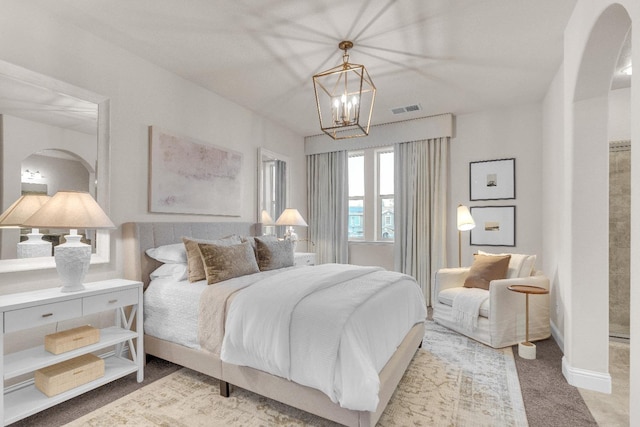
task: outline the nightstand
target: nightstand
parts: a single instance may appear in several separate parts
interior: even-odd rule
[[[119,279],[84,284],[85,290],[71,293],[62,293],[59,287],[0,296],[0,320],[3,336],[0,342],[0,366],[2,377],[6,380],[30,373],[40,369],[90,353],[96,353],[105,360],[105,373],[102,377],[51,397],[47,396],[36,388],[32,381],[5,388],[0,400],[0,417],[4,426],[136,371],[138,383],[143,381],[144,354],[143,345],[143,288],[141,282]],[[100,340],[95,343],[56,355],[46,351],[43,345],[4,355],[4,334],[28,329],[106,311],[114,311],[114,326],[100,329]],[[131,357],[126,357],[123,350],[127,343]]]
[[[316,264],[316,257],[315,253],[296,252],[295,254],[294,252],[294,265],[297,266],[302,266],[307,265],[311,266]]]

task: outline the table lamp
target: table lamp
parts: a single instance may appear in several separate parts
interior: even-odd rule
[[[308,225],[300,214],[297,209],[291,208],[286,208],[279,217],[276,221],[275,225],[287,226],[287,229],[285,233],[284,238],[291,241],[294,252],[298,241],[298,237],[293,228],[295,226],[308,226]]]
[[[88,270],[91,257],[91,246],[80,241],[82,236],[77,234],[77,229],[104,229],[115,228],[115,226],[91,195],[87,192],[71,191],[59,191],[40,209],[23,223],[23,226],[70,229],[70,234],[65,236],[66,243],[54,247],[54,256],[57,270],[62,282],[61,292],[74,292],[84,289],[83,280]]]
[[[44,194],[25,194],[19,198],[6,210],[0,216],[0,227],[21,227],[24,221],[41,208],[41,207],[52,198]],[[28,240],[17,243],[17,258],[27,258],[51,256],[52,243],[42,240],[42,235],[36,226],[27,234]]]
[[[463,205],[459,205],[457,209],[457,220],[459,251],[459,267],[461,267],[461,231],[468,231],[474,228],[476,224],[471,215],[468,207]]]

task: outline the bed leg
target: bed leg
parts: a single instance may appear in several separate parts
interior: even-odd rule
[[[220,395],[224,397],[229,397],[230,393],[230,390],[229,383],[225,381],[221,380],[219,380]]]
[[[418,346],[418,349],[421,349],[423,345],[423,343],[421,340]]]

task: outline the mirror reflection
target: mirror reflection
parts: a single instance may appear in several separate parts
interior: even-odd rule
[[[284,156],[278,154],[264,149],[259,149],[258,161],[259,167],[258,173],[259,181],[258,222],[263,223],[263,234],[283,236],[285,226],[275,226],[274,223],[287,206],[288,200],[288,159]]]
[[[97,100],[83,100],[78,94],[85,94],[83,90],[5,63],[0,63],[0,117],[2,125],[0,134],[1,176],[1,212],[6,212],[8,208],[25,195],[52,196],[59,190],[77,190],[86,191],[97,198],[97,183],[99,123]],[[9,221],[13,226],[0,225],[0,259],[8,261],[20,258],[52,256],[53,246],[64,241],[65,230],[23,228]],[[25,246],[20,247],[20,243],[37,240],[48,243],[37,250],[24,250]],[[96,233],[85,233],[85,241],[92,244],[95,253]],[[2,261],[2,271],[11,271],[11,265]],[[86,92],[87,98],[95,95]]]

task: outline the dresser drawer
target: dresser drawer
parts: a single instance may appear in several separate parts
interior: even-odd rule
[[[65,320],[82,316],[82,302],[79,298],[72,300],[46,304],[27,308],[4,312],[4,332],[7,333]]]
[[[104,311],[134,304],[138,304],[138,289],[127,290],[114,292],[87,297],[83,298],[83,314],[85,315]]]

